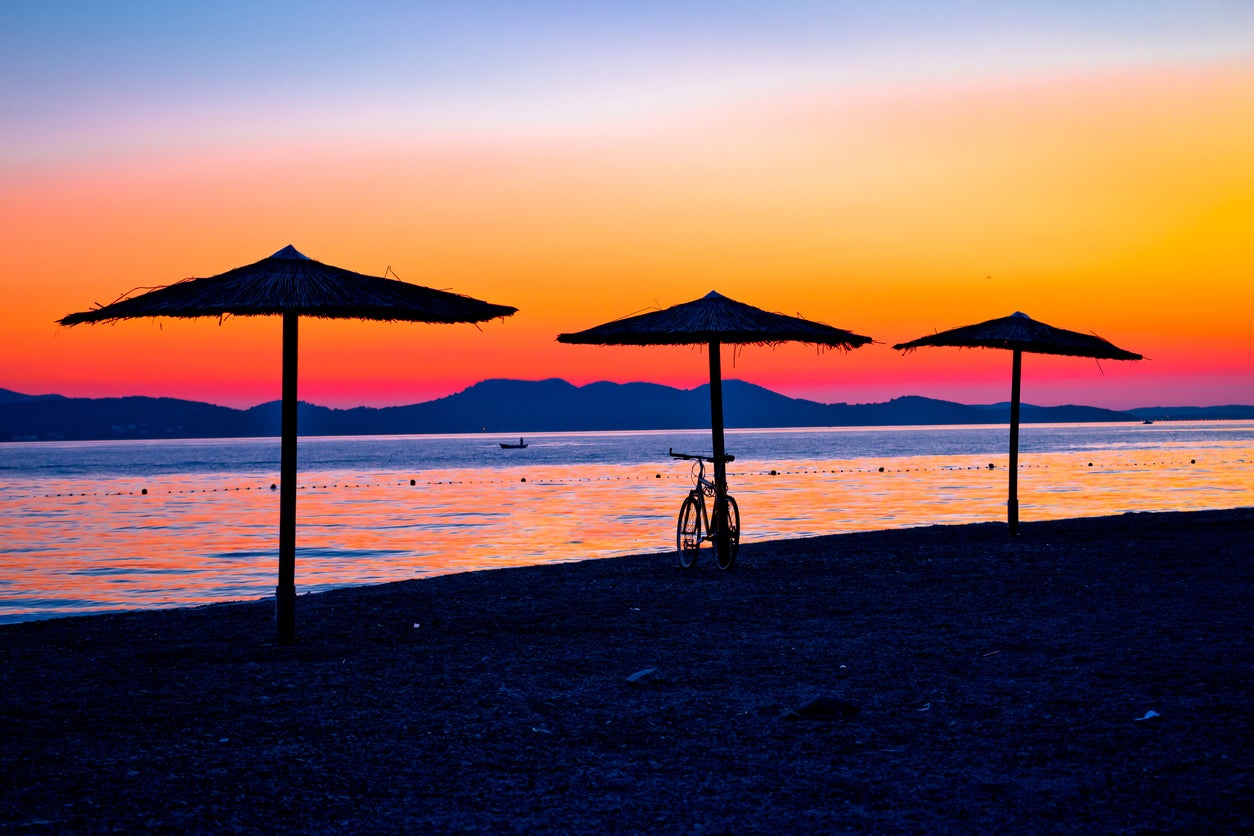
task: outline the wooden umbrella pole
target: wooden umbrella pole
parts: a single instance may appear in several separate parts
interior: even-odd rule
[[[1013,352],[1011,401],[1010,412],[1009,471],[1008,530],[1010,536],[1016,536],[1018,532],[1019,514],[1017,491],[1018,485],[1018,461],[1022,351],[1016,348]]]
[[[280,492],[279,567],[276,604],[277,642],[281,645],[293,644],[295,640],[295,566],[297,453],[298,313],[284,312],[283,317]]]
[[[715,546],[717,554],[726,557],[730,544],[727,524],[726,473],[722,384],[721,375],[721,343],[716,340],[709,342],[710,390],[715,487],[715,492],[712,524],[716,535]]]

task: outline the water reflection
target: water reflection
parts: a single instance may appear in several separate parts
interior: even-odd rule
[[[674,517],[690,483],[687,468],[656,460],[645,464],[552,465],[427,470],[419,476],[383,469],[302,472],[298,511],[297,583],[299,592],[442,573],[674,549]],[[278,497],[265,475],[200,473],[82,480],[66,477],[7,483],[0,498],[0,621],[114,609],[179,605],[268,596],[275,586]],[[740,504],[744,542],[864,529],[1004,520],[1007,484],[1006,455],[805,458],[740,457],[729,469],[730,485]],[[1066,450],[1025,455],[1018,485],[1023,521],[1125,512],[1237,507],[1254,503],[1250,466],[1254,451],[1249,441],[1206,437],[1197,443]]]

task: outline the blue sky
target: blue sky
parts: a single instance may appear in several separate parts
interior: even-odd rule
[[[156,145],[246,139],[260,132],[361,132],[428,126],[433,131],[522,129],[551,117],[568,121],[622,107],[693,107],[728,97],[808,85],[871,86],[1035,74],[1164,61],[1193,62],[1249,56],[1254,49],[1254,2],[1198,2],[534,3],[9,2],[0,38],[1,106],[10,119],[0,150],[7,165],[110,153],[142,153]]]

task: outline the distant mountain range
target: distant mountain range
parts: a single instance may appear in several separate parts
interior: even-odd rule
[[[301,435],[431,434],[480,432],[522,434],[546,431],[593,431],[708,428],[709,424],[709,386],[686,390],[648,383],[595,383],[577,387],[561,379],[538,381],[488,380],[438,400],[398,407],[334,409],[301,402],[298,419]],[[70,398],[57,395],[27,395],[0,388],[0,441],[74,440],[277,436],[280,428],[280,406],[277,401],[242,410],[191,401],[152,397]],[[827,404],[787,397],[747,382],[732,380],[724,382],[725,417],[728,428],[992,424],[1008,422],[1009,404],[968,405],[911,395],[873,404]],[[1083,406],[1040,407],[1024,404],[1020,413],[1023,423],[1104,422],[1185,419],[1254,419],[1254,406],[1186,407],[1151,407],[1120,411]]]

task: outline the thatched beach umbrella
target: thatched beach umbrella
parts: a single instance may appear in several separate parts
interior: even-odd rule
[[[707,345],[709,354],[711,415],[716,493],[712,526],[716,533],[715,552],[722,557],[729,554],[728,531],[723,522],[726,518],[726,497],[724,427],[722,395],[721,344],[753,344],[772,345],[788,342],[803,342],[847,350],[872,342],[871,338],[802,318],[769,312],[731,299],[712,291],[703,298],[661,310],[620,319],[576,333],[559,334],[558,342],[574,344],[617,345]]]
[[[1012,315],[927,336],[896,345],[895,349],[908,352],[923,346],[967,347],[1005,349],[1013,351],[1010,423],[1010,443],[1008,517],[1009,535],[1014,536],[1018,531],[1018,506],[1017,489],[1021,367],[1023,352],[1106,359],[1140,360],[1143,356],[1122,349],[1099,337],[1054,327],[1034,320],[1022,313],[1017,312]]]
[[[282,374],[279,572],[276,599],[277,638],[280,645],[294,642],[297,396],[298,317],[309,317],[440,323],[478,322],[511,315],[517,308],[488,303],[465,296],[334,267],[306,257],[289,245],[270,257],[212,277],[188,279],[87,311],[71,314],[60,320],[61,325],[117,321],[125,318],[281,315],[283,324]]]

